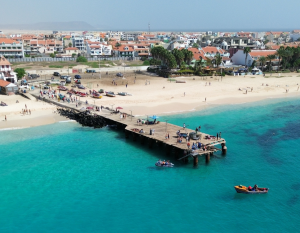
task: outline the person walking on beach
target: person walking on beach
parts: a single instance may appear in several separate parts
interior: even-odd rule
[[[27,105],[25,103],[25,107],[27,110]]]
[[[7,118],[5,114],[5,121],[7,121]]]
[[[195,131],[197,135],[198,130],[197,126],[195,130]]]
[[[29,108],[29,113],[31,116],[31,112]]]
[[[168,134],[168,140],[170,137],[168,132]]]
[[[184,122],[183,127],[184,130],[186,126]]]
[[[184,95],[185,97],[185,93],[184,91]]]
[[[221,140],[221,132],[219,132],[219,137]]]
[[[201,126],[199,126],[198,128],[199,134],[201,130]]]
[[[217,134],[217,141],[219,137],[218,134],[217,132]]]
[[[205,98],[205,103],[206,101],[206,96]]]

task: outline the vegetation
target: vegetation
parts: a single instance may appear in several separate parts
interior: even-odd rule
[[[73,46],[71,42],[67,45],[70,47],[72,47]]]
[[[218,68],[219,66],[222,62],[222,58],[220,54],[218,52],[214,58],[215,59],[215,63],[217,66]]]
[[[197,49],[199,48],[199,44],[195,43],[191,46],[194,48],[198,48]]]
[[[172,69],[177,67],[176,59],[174,55],[172,53],[160,46],[158,46],[151,49],[151,53],[154,59],[161,60],[163,64],[169,68],[170,69]]]
[[[247,62],[246,64],[248,56],[248,55],[251,51],[251,48],[249,47],[245,47],[243,51],[244,53],[245,55],[246,53],[245,60],[245,66],[247,66]]]
[[[272,60],[276,59],[275,58],[275,55],[267,55],[266,59],[269,60],[268,66],[269,68],[269,72],[271,70],[272,64]]]
[[[77,54],[75,53],[73,53],[72,56],[72,58],[75,58]]]
[[[55,58],[56,57],[54,53],[51,53],[50,56],[51,58]]]
[[[65,66],[55,65],[49,65],[49,68],[63,68]]]
[[[267,57],[263,56],[259,58],[259,61],[261,65],[261,68],[262,70],[266,62],[266,58]]]
[[[177,65],[180,67],[182,63],[183,62],[185,57],[184,53],[180,50],[176,49],[175,48],[172,52],[172,53],[175,58]]]
[[[121,46],[121,45],[118,41],[115,46],[116,48],[117,46],[117,48]]]
[[[24,77],[26,73],[24,68],[17,68],[13,71],[16,72],[18,80],[23,78]]]
[[[84,56],[79,56],[76,60],[76,62],[87,62],[87,58],[83,57]]]
[[[145,60],[143,63],[143,65],[148,66],[150,65],[150,61],[149,60]]]

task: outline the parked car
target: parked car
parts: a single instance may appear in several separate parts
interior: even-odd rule
[[[29,74],[29,76],[27,76],[31,79],[35,79],[39,77],[41,77],[37,74]]]
[[[54,72],[53,75],[56,76],[60,76],[60,73],[58,72]]]
[[[75,75],[75,79],[81,79],[81,76],[79,75]]]
[[[94,70],[88,69],[87,68],[86,73],[96,73],[96,71]]]
[[[49,89],[50,87],[46,85],[42,88],[45,89]]]
[[[84,89],[86,88],[82,85],[80,84],[76,86],[80,89]]]
[[[66,83],[71,83],[71,77],[69,76],[67,76],[66,81]]]
[[[65,86],[66,85],[66,81],[61,81],[60,84],[61,86]]]
[[[116,76],[121,77],[123,77],[123,73],[120,73],[120,72],[116,74]]]
[[[66,79],[67,76],[62,75],[61,74],[60,79]]]

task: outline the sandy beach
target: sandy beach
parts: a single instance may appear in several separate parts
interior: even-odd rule
[[[138,75],[136,79],[132,76],[121,79],[115,79],[116,86],[112,84],[113,79],[104,77],[100,79],[83,79],[82,84],[91,88],[84,91],[104,89],[105,91],[122,92],[126,92],[132,94],[131,96],[102,97],[102,99],[96,99],[89,97],[79,99],[82,101],[88,100],[89,104],[95,104],[99,106],[112,107],[122,107],[124,112],[137,116],[154,115],[162,115],[173,114],[182,112],[200,110],[209,107],[218,105],[237,104],[258,101],[268,98],[282,98],[298,96],[300,94],[299,89],[299,76],[297,73],[279,74],[260,76],[227,76],[222,78],[218,77],[179,77],[175,79],[185,81],[187,83],[178,83],[159,77],[143,75]],[[8,104],[6,107],[0,107],[0,129],[13,128],[22,128],[54,123],[55,122],[66,120],[62,117],[54,113],[56,106],[39,101],[32,101],[19,95],[11,96],[0,95],[0,100]],[[31,110],[31,115],[21,113],[25,106]],[[18,99],[19,103],[15,103]],[[5,122],[5,114],[7,118]]]

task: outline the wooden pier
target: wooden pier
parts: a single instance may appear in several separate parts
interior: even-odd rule
[[[194,165],[198,165],[198,158],[201,156],[205,156],[206,163],[209,163],[210,159],[214,152],[221,151],[225,155],[227,150],[225,138],[206,139],[209,135],[202,132],[196,132],[200,140],[189,140],[190,147],[188,149],[188,142],[184,137],[181,143],[177,142],[177,132],[186,133],[188,134],[196,131],[191,129],[185,128],[165,122],[160,122],[157,124],[142,124],[137,122],[138,118],[129,115],[125,113],[126,117],[121,118],[119,113],[113,114],[111,109],[106,108],[101,111],[91,111],[91,116],[101,116],[107,124],[115,126],[118,130],[122,130],[125,134],[125,138],[130,138],[134,141],[140,142],[142,144],[147,145],[150,149],[157,146],[165,150],[167,156],[172,156],[177,160],[181,160],[188,163],[189,158],[193,158]],[[80,112],[74,105],[60,101],[49,99],[45,99],[45,101],[76,112]],[[191,149],[193,142],[196,143],[200,142],[202,146],[202,149],[193,150]],[[142,128],[145,133],[139,133]],[[169,134],[169,138],[165,138],[167,134]],[[151,128],[152,133],[149,132]],[[216,147],[220,145],[221,148]]]

